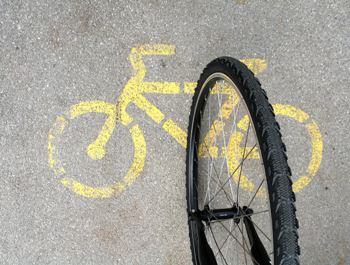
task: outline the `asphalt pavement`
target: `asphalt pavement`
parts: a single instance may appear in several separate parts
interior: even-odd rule
[[[181,142],[181,132],[187,128],[191,94],[184,91],[184,83],[197,81],[205,65],[215,58],[224,55],[239,58],[260,58],[267,66],[257,75],[268,94],[270,102],[279,106],[290,115],[277,115],[288,151],[289,160],[295,183],[299,180],[296,205],[300,228],[301,264],[318,264],[341,265],[350,264],[350,184],[348,170],[350,163],[349,147],[350,99],[350,2],[345,0],[333,1],[258,1],[249,0],[181,1],[146,1],[8,1],[0,0],[0,144],[1,148],[0,209],[0,264],[159,264],[170,265],[191,264],[186,211],[185,186],[185,150]],[[146,73],[144,80],[152,82],[172,81],[180,83],[180,90],[167,93],[155,93],[144,96],[160,110],[166,120],[171,119],[178,127],[166,130],[133,102],[128,105],[127,112],[133,119],[129,126],[119,124],[108,138],[104,159],[93,160],[86,152],[88,146],[95,140],[106,120],[106,113],[114,106],[128,81],[136,72],[129,56],[133,50],[158,44],[171,45],[158,47],[158,55],[144,57]],[[86,105],[93,113],[85,113],[81,102],[91,102]],[[307,118],[299,120],[291,117],[296,112]],[[95,188],[113,186],[112,190]],[[127,179],[129,185],[119,184]]]

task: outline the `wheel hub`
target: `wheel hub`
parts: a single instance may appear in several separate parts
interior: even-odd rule
[[[240,221],[242,217],[253,214],[253,209],[249,208],[246,206],[241,207],[234,204],[232,208],[218,209],[210,209],[208,205],[205,206],[203,210],[198,212],[201,220],[207,223],[213,222],[221,220],[234,219],[234,220],[237,225]]]

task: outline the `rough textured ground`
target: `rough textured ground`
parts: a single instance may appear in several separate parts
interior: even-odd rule
[[[1,148],[0,207],[0,264],[191,264],[185,208],[185,150],[169,135],[134,105],[130,105],[128,112],[141,127],[147,144],[147,155],[143,171],[138,179],[123,193],[108,199],[92,199],[79,196],[63,186],[48,164],[48,134],[57,116],[67,111],[71,105],[82,101],[101,100],[114,103],[133,72],[128,57],[131,48],[139,44],[171,44],[176,46],[176,55],[146,59],[148,81],[162,81],[192,82],[197,80],[204,66],[216,56],[228,55],[238,58],[264,58],[268,65],[267,70],[259,75],[272,103],[290,104],[303,110],[317,123],[323,138],[323,153],[321,166],[309,184],[297,194],[297,204],[300,227],[301,264],[348,264],[350,260],[350,221],[349,134],[350,6],[350,1],[298,1],[288,2],[240,0],[204,1],[49,1],[0,1],[0,144]],[[108,142],[106,159],[93,161],[85,154],[86,147],[98,133],[104,121],[103,114],[90,114],[75,120],[63,134],[59,153],[66,169],[80,181],[94,186],[111,184],[125,174],[132,161],[133,153],[129,131],[120,125]],[[306,171],[311,155],[310,138],[304,126],[293,120],[279,116],[295,180]],[[186,129],[191,95],[175,95],[149,95],[149,99],[182,127]]]

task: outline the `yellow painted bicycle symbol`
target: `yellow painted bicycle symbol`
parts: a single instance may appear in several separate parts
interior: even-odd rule
[[[186,132],[170,118],[166,118],[162,112],[143,95],[151,93],[162,94],[193,94],[197,83],[187,82],[182,83],[176,82],[144,82],[146,67],[143,61],[144,56],[165,56],[175,54],[175,45],[157,45],[142,45],[132,48],[129,57],[132,67],[135,71],[135,75],[131,77],[125,86],[116,103],[111,103],[103,101],[85,101],[71,106],[66,114],[58,116],[48,135],[48,159],[49,165],[60,179],[62,184],[77,194],[91,198],[106,198],[118,195],[122,192],[136,180],[143,170],[146,156],[146,142],[139,124],[132,123],[133,119],[127,112],[127,107],[132,103],[142,110],[155,122],[177,141],[185,149],[187,139]],[[57,140],[71,121],[87,113],[102,113],[106,115],[106,120],[95,141],[88,145],[86,151],[89,157],[94,160],[103,159],[106,153],[106,146],[112,134],[116,127],[122,125],[127,127],[131,135],[134,148],[134,158],[131,166],[122,180],[106,187],[93,187],[80,182],[67,174],[65,169],[58,157],[59,153],[55,144]],[[288,117],[303,124],[306,128],[310,136],[312,150],[311,157],[306,174],[300,177],[294,182],[293,189],[298,192],[305,187],[317,172],[322,159],[323,141],[317,125],[304,111],[290,105],[274,104],[273,106],[276,114]],[[265,70],[267,66],[265,60],[254,58],[241,60],[256,74]],[[253,184],[246,178],[246,190],[252,190]],[[239,127],[244,131],[245,117],[239,123]],[[235,141],[240,146],[240,135],[238,134]],[[212,137],[212,132],[208,131],[208,137]],[[239,162],[231,160],[232,165]],[[229,108],[228,113],[233,112]]]

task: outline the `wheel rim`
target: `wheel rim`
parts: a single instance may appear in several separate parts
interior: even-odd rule
[[[270,204],[262,159],[257,136],[249,111],[238,88],[228,76],[222,73],[215,73],[208,77],[200,89],[198,100],[195,106],[195,112],[193,116],[189,147],[189,198],[190,220],[190,227],[192,234],[197,232],[197,236],[192,236],[191,240],[195,247],[197,264],[202,264],[201,258],[199,230],[203,227],[206,240],[214,254],[217,264],[260,264],[252,253],[251,249],[249,223],[253,225],[272,263],[273,263],[273,240]],[[224,209],[232,209],[224,213],[217,212]],[[220,219],[226,214],[234,217]],[[191,221],[195,215],[201,220]],[[249,214],[249,219],[247,211],[253,209],[253,213]]]

